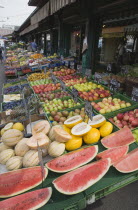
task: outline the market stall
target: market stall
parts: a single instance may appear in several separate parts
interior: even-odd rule
[[[135,161],[138,155],[138,109],[137,102],[126,95],[116,92],[114,85],[110,86],[102,84],[103,80],[99,76],[95,77],[88,72],[82,75],[81,68],[74,69],[71,62],[70,67],[65,65],[68,59],[58,58],[56,55],[46,58],[41,55],[21,52],[20,57],[15,56],[16,52],[10,52],[10,57],[12,53],[12,65],[13,63],[13,56],[21,66],[22,63],[29,66],[32,71],[23,76],[17,75],[17,78],[8,79],[3,86],[3,100],[1,104],[0,123],[1,134],[0,153],[0,168],[2,172],[0,175],[0,186],[1,184],[0,196],[1,200],[0,205],[1,208],[12,205],[12,209],[19,205],[21,209],[25,205],[26,210],[30,206],[31,208],[54,209],[84,209],[88,203],[91,203],[132,182],[136,181],[138,176],[138,163]],[[11,60],[6,63],[6,68],[11,67]],[[39,72],[35,71],[36,65]]]

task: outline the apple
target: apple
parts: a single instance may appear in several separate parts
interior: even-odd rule
[[[124,103],[123,103],[119,106],[122,108],[126,108],[126,104]]]
[[[105,112],[106,114],[105,109],[101,109],[99,112],[102,114],[105,114]]]

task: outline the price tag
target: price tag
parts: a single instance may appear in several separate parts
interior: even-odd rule
[[[112,71],[112,66],[113,65],[109,64],[107,66],[107,72],[111,73]]]
[[[76,73],[80,73],[78,74],[82,73],[82,65],[77,65],[77,69]]]
[[[100,84],[102,80],[102,76],[98,73],[95,73],[94,77],[95,83],[96,81],[99,85]]]
[[[58,83],[57,82],[57,77],[56,79],[55,74],[54,76],[52,73],[51,78],[54,84]]]
[[[91,69],[86,69],[85,76],[88,78],[90,78],[92,74]]]
[[[68,67],[69,63],[68,61],[65,61],[65,66]]]
[[[85,104],[85,112],[91,121],[92,121],[93,117],[92,114],[93,116],[93,109],[91,103],[92,102],[86,101]]]
[[[129,70],[129,67],[127,66],[122,66],[121,70],[122,74],[128,74]]]
[[[120,84],[117,80],[113,79],[110,81],[110,90],[117,92],[120,86]]]
[[[59,81],[61,86],[61,88],[64,92],[66,89],[66,87],[64,82],[63,81]]]
[[[47,70],[45,66],[44,68],[44,72],[46,75]]]
[[[132,95],[132,100],[138,102],[138,88],[134,87],[133,86]]]
[[[73,69],[74,69],[75,64],[76,63],[72,61],[71,63],[70,61],[70,68]]]

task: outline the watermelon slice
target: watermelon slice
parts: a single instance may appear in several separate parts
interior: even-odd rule
[[[48,188],[41,189],[34,191],[33,191],[20,195],[16,196],[12,198],[10,198],[0,202],[0,209],[11,210],[30,210],[37,209],[41,207],[47,203],[50,198],[52,194],[52,188],[50,187]]]
[[[0,198],[4,198],[9,197],[20,194],[39,185],[41,182],[42,184],[42,178],[41,167],[39,166],[35,166],[37,167],[26,168],[1,174],[0,175]],[[44,169],[44,178],[46,178],[48,174],[48,171],[45,167]]]
[[[97,182],[106,174],[109,169],[111,161],[109,158],[107,159],[103,159],[92,163],[81,167],[63,175],[54,180],[53,183],[56,189],[60,192],[64,194],[70,195],[79,193],[85,190]]]
[[[100,153],[96,156],[96,159],[110,158],[111,160],[111,165],[112,165],[119,160],[125,155],[127,154],[129,148],[130,147],[126,145],[124,146],[117,147],[109,149],[108,149]]]
[[[128,173],[133,172],[137,170],[138,170],[138,148],[135,149],[122,158],[121,160],[114,164],[114,167],[119,171],[123,173]]]
[[[101,141],[102,145],[107,148],[111,148],[120,146],[129,145],[134,142],[135,142],[135,140],[130,129],[126,127],[127,128],[122,128],[122,129],[116,132],[111,134],[106,137],[104,137]]]
[[[98,151],[98,146],[96,145],[94,146],[92,146],[80,149],[66,154],[56,158],[50,161],[46,164],[46,167],[50,170],[58,173],[62,173],[70,171],[79,167],[91,161],[97,155]]]

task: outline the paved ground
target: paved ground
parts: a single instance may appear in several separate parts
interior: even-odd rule
[[[88,210],[138,210],[138,181],[137,181],[109,195],[102,199],[97,201],[91,205],[90,205],[85,209]],[[5,80],[5,78],[4,74],[3,67],[4,66],[0,65],[0,93],[1,95],[2,85]],[[0,101],[1,103],[1,99]]]

